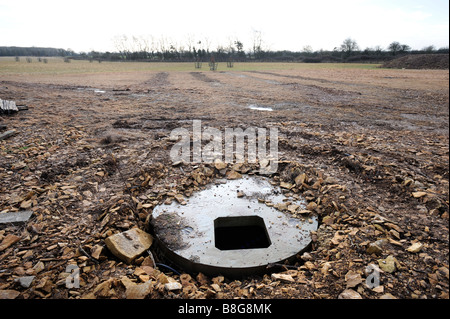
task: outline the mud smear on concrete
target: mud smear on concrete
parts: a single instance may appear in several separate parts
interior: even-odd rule
[[[158,237],[163,243],[165,245],[172,250],[181,250],[189,247],[189,243],[182,240],[181,234],[184,232],[189,231],[189,227],[185,224],[183,219],[174,211],[173,212],[156,217],[152,222],[154,228],[154,232],[159,235]]]

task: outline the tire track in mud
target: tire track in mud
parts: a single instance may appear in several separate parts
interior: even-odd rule
[[[294,89],[305,88],[315,91],[319,94],[325,94],[331,96],[336,96],[349,98],[354,97],[361,95],[361,93],[348,90],[343,90],[311,84],[303,84],[295,82],[291,83],[285,83],[279,82],[279,85],[290,86]],[[289,79],[294,79],[306,81],[313,81],[321,83],[336,84],[343,84],[347,86],[351,86],[355,85],[339,81],[333,81],[324,79],[307,77],[296,75],[284,75],[276,73],[263,71],[248,71],[252,73],[274,76]],[[310,92],[313,94],[316,92]]]
[[[215,79],[212,78],[206,75],[202,72],[190,72],[190,75],[195,79],[203,82],[212,83],[221,83],[219,80]]]
[[[236,77],[237,76],[243,79],[247,79],[250,81],[255,81],[263,83],[271,88],[276,88],[276,90],[285,90],[288,92],[285,96],[290,96],[292,101],[286,101],[289,103],[298,102],[299,98],[302,102],[302,104],[318,104],[322,106],[332,106],[338,104],[354,104],[357,99],[361,96],[361,93],[352,91],[335,89],[335,88],[326,87],[313,84],[304,84],[296,81],[286,82],[282,82],[269,79],[261,78],[255,75],[259,74],[298,79],[308,79],[300,76],[299,77],[295,76],[283,75],[275,73],[260,71],[248,71],[248,73],[252,73],[254,75],[246,74],[240,74],[226,73],[227,75]],[[263,92],[267,92],[267,90],[262,89]]]
[[[160,72],[158,73],[157,73],[151,78],[143,83],[145,85],[149,85],[153,87],[166,87],[171,85],[171,83],[169,79],[169,73],[167,72]]]
[[[308,81],[315,81],[321,83],[341,84],[358,86],[358,84],[350,84],[345,82],[339,81],[334,81],[318,78],[307,77],[296,75],[284,75],[276,73],[264,71],[248,71],[248,72],[252,73],[268,75],[286,78],[296,79]]]
[[[290,101],[283,103],[266,103],[270,100],[263,99],[264,94],[254,103],[263,107],[270,107],[274,110],[279,111],[287,109],[294,110],[301,112],[302,116],[333,112],[336,120],[341,124],[346,123],[351,124],[355,122],[374,127],[387,126],[394,130],[399,128],[417,130],[429,130],[432,122],[431,118],[424,119],[418,114],[407,115],[402,113],[413,111],[421,111],[415,107],[412,111],[410,101],[407,105],[403,102],[399,105],[399,90],[392,90],[393,96],[388,93],[383,98],[368,91],[369,85],[360,92],[334,88],[326,84],[301,83],[305,81],[317,80],[323,83],[345,83],[338,81],[324,80],[301,76],[280,74],[271,72],[257,71],[250,71],[245,74],[229,72],[223,73],[228,76],[241,79],[241,88],[243,81],[254,82],[265,82],[268,87],[265,93],[276,90],[282,90],[286,92],[283,98],[290,97]],[[269,78],[260,78],[258,74],[290,79],[297,79],[297,81],[273,81]],[[386,110],[395,110],[402,119],[393,120],[384,114]],[[448,126],[448,120],[438,124],[443,127]],[[400,98],[405,96],[402,90]],[[224,82],[227,84],[233,86],[233,83]],[[419,119],[425,121],[418,123]],[[414,91],[417,95],[421,92]],[[425,96],[420,101],[426,100]],[[375,88],[370,85],[370,89]]]

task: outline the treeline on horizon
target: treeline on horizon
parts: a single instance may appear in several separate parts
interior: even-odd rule
[[[313,51],[311,47],[307,46],[301,51],[275,51],[263,49],[261,45],[253,45],[252,50],[244,51],[242,42],[237,41],[226,47],[220,46],[216,49],[202,48],[197,49],[195,46],[177,47],[170,45],[166,47],[152,48],[140,46],[134,48],[122,46],[117,52],[101,52],[97,51],[85,52],[76,52],[70,49],[47,48],[41,47],[26,47],[0,46],[0,56],[31,57],[62,57],[66,59],[72,59],[104,61],[123,61],[170,62],[209,62],[213,57],[216,62],[225,62],[229,61],[238,62],[299,62],[310,63],[333,62],[381,62],[390,60],[397,57],[409,54],[449,54],[449,47],[436,49],[433,44],[420,50],[413,50],[407,45],[396,42],[391,43],[386,50],[379,46],[362,50],[354,40],[347,38],[341,45],[333,50],[325,50]]]

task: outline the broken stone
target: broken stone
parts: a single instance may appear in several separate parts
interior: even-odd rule
[[[91,250],[91,255],[93,258],[98,260],[99,259],[101,254],[103,250],[103,247],[99,245],[94,246]]]
[[[394,256],[390,255],[385,259],[382,259],[378,260],[378,263],[381,269],[385,272],[392,273],[396,271],[398,262]]]
[[[227,164],[219,160],[215,160],[214,165],[217,170],[221,170],[227,167]]]
[[[357,292],[351,289],[345,289],[338,297],[338,299],[362,299],[361,295]]]
[[[0,245],[0,252],[4,250],[17,242],[21,239],[21,237],[11,234],[9,234],[3,239]]]
[[[169,281],[169,277],[167,276],[163,273],[162,273],[158,275],[157,280],[159,283],[164,284],[171,282]]]
[[[417,191],[419,192],[413,192],[412,194],[414,198],[419,198],[427,195],[427,193],[422,191]]]
[[[335,178],[331,177],[327,177],[324,181],[324,184],[338,184],[338,180]]]
[[[114,295],[115,293],[114,289],[111,288],[113,284],[114,284],[116,279],[112,278],[103,282],[96,286],[96,287],[93,291],[87,298],[104,297],[110,297]]]
[[[316,267],[314,263],[310,261],[306,261],[304,264],[305,267],[309,270],[314,270]]]
[[[144,267],[156,268],[155,267],[155,265],[151,257],[147,256],[149,257],[145,257],[141,264],[141,266],[144,270],[145,269]]]
[[[378,286],[372,289],[373,292],[379,293],[383,293],[384,291],[384,286],[380,286],[382,285]]]
[[[153,288],[153,284],[150,280],[146,282],[139,284],[137,284],[131,281],[128,277],[125,276],[121,278],[121,282],[126,289],[126,290],[125,294],[127,299],[143,299],[149,294],[150,294]]]
[[[331,238],[331,243],[334,245],[339,245],[340,241],[344,239],[345,238],[345,234],[344,236],[340,231],[336,231],[332,239]]]
[[[217,284],[211,284],[211,287],[217,292],[221,292],[221,289],[219,285]]]
[[[299,205],[291,204],[293,205],[289,205],[287,209],[288,209],[289,212],[294,213],[297,211],[300,206]]]
[[[295,178],[295,184],[298,186],[302,185],[304,182],[306,178],[306,174],[304,173],[303,173],[299,175]]]
[[[128,264],[132,262],[143,253],[151,246],[153,241],[153,237],[149,234],[137,228],[133,228],[125,232],[113,235],[105,239],[105,243],[108,248],[115,256]]]
[[[31,216],[34,213],[31,211],[24,211],[20,212],[4,213],[0,214],[0,224],[11,223],[22,223],[28,221]]]
[[[25,277],[20,277],[15,280],[17,282],[24,288],[29,288],[33,280],[34,280],[35,276],[23,276]]]
[[[15,130],[10,130],[5,132],[1,134],[0,135],[0,140],[3,140],[8,138],[16,134],[18,132]]]
[[[164,285],[165,289],[168,291],[180,290],[182,287],[182,285],[180,283],[176,282],[169,282]]]
[[[351,288],[355,287],[361,283],[362,281],[361,275],[359,273],[355,272],[352,270],[351,270],[345,275],[345,279],[347,286],[347,288]]]
[[[388,220],[382,216],[378,214],[377,214],[375,215],[374,216],[372,222],[377,224],[382,223],[388,222]]]
[[[48,293],[50,293],[53,288],[53,284],[49,277],[45,276],[47,277],[43,277],[35,287],[36,289],[40,289]]]
[[[370,243],[366,251],[369,254],[373,254],[380,255],[383,251],[383,250],[376,242],[374,243]]]
[[[402,228],[397,225],[393,223],[388,222],[384,224],[384,225],[388,227],[392,230],[392,229],[398,232],[399,233],[403,233],[403,232]]]
[[[233,170],[227,173],[227,179],[232,180],[236,179],[240,179],[242,176],[241,174]]]
[[[387,293],[383,295],[378,299],[397,299],[396,297],[389,293]]]
[[[329,225],[333,224],[334,220],[334,218],[330,216],[326,215],[328,216],[323,217],[322,222],[323,224],[328,225]]]
[[[45,266],[43,262],[39,261],[33,268],[33,269],[36,274],[44,270],[45,268]]]
[[[305,261],[309,261],[313,260],[313,257],[308,252],[304,252],[301,257],[301,259]]]
[[[280,185],[281,188],[290,189],[294,186],[293,184],[285,182],[281,182]]]
[[[322,275],[323,273],[325,277],[328,273],[331,267],[331,264],[329,262],[325,262],[321,267],[320,272],[321,270]]]
[[[183,195],[181,194],[177,194],[174,196],[178,203],[183,204],[181,205],[186,205],[186,202]]]
[[[20,292],[13,290],[0,290],[0,299],[14,299],[18,297],[20,293]]]
[[[423,244],[418,242],[415,243],[411,245],[411,246],[407,248],[407,251],[413,253],[417,253],[421,251],[423,247]]]
[[[399,233],[400,232],[395,231],[397,230],[392,229],[388,232],[397,239],[401,239],[401,237]]]
[[[208,277],[202,273],[199,273],[196,277],[196,279],[199,283],[201,285],[208,285]]]
[[[271,276],[272,280],[278,280],[288,282],[295,282],[295,281],[291,275],[287,274],[280,274],[272,273]]]

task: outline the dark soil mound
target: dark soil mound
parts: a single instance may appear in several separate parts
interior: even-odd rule
[[[411,55],[403,56],[387,62],[380,67],[387,68],[394,68],[417,69],[449,69],[449,54],[421,54],[419,55]]]

